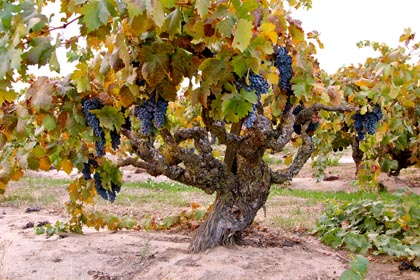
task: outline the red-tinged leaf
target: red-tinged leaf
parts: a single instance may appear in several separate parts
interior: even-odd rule
[[[300,27],[300,22],[291,20],[293,21],[290,21],[289,31],[292,37],[293,42],[297,45],[301,42],[303,42],[305,38],[305,35],[303,30],[301,26]]]
[[[47,77],[41,77],[36,80],[28,90],[26,94],[26,98],[31,101],[30,102],[33,108],[38,111],[43,110],[47,111],[53,106],[52,101],[52,95],[54,91],[54,87],[52,83],[50,83]]]

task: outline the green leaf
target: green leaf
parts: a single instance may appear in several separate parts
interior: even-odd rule
[[[144,1],[140,0],[128,0],[127,2],[126,0],[128,13],[131,19],[133,17],[142,15],[146,8]]]
[[[237,24],[237,28],[235,33],[234,38],[232,45],[232,46],[236,48],[242,52],[249,46],[250,41],[252,37],[252,31],[253,25],[251,21],[249,20],[244,19],[240,19]]]
[[[49,115],[45,115],[42,119],[42,123],[48,131],[54,130],[56,128],[56,124],[55,119],[54,117],[48,114]]]
[[[166,17],[166,23],[167,27],[166,28],[169,34],[169,37],[172,38],[177,34],[180,34],[181,32],[182,13],[181,12],[179,8],[175,9]]]
[[[179,224],[180,222],[180,216],[178,215],[172,215],[174,216],[169,216],[164,218],[162,222],[161,227],[165,229],[168,229],[174,226]]]
[[[54,71],[58,73],[60,72],[60,65],[57,56],[56,50],[54,50],[51,55],[49,62],[49,65],[50,71]]]
[[[102,109],[98,110],[92,110],[90,111],[98,117],[101,126],[109,130],[117,129],[119,131],[120,128],[125,121],[123,113],[120,112],[117,108],[109,106],[104,106]]]
[[[346,270],[342,274],[339,279],[342,280],[364,280],[364,277],[361,276],[354,271],[350,269]]]
[[[240,93],[226,94],[223,98],[222,108],[225,119],[229,122],[235,123],[248,115],[248,113],[252,111],[252,104],[256,103],[257,98],[255,92],[249,92],[244,89],[242,89]]]
[[[36,226],[34,229],[35,230],[35,234],[40,235],[45,233],[45,228],[41,226],[41,227]]]
[[[233,67],[236,74],[240,77],[241,77],[245,74],[248,69],[248,66],[245,58],[241,55],[234,56],[231,63]]]
[[[83,21],[87,29],[88,34],[89,33],[98,29],[102,25],[106,25],[110,16],[115,16],[116,14],[115,6],[115,2],[108,0],[96,0],[90,1],[86,4],[84,4],[81,10],[81,14],[83,15]]]
[[[197,0],[195,4],[195,8],[197,9],[198,13],[201,17],[203,17],[208,14],[208,10],[210,6],[211,5],[210,0]]]
[[[158,27],[160,27],[164,24],[165,18],[164,8],[162,3],[160,2],[162,1],[150,0],[145,0],[146,4],[146,8],[148,13],[153,19],[153,20]]]
[[[137,225],[137,221],[134,218],[125,216],[123,218],[122,216],[121,223],[121,227],[127,229],[131,229]]]
[[[48,37],[35,37],[31,42],[30,44],[31,48],[24,56],[28,65],[46,65],[49,61],[52,54],[55,49],[55,47],[51,45],[50,40]]]
[[[233,32],[234,26],[237,21],[237,19],[236,15],[228,15],[216,24],[216,28],[223,36],[227,37],[231,37]]]
[[[232,80],[233,76],[231,72],[231,66],[224,61],[225,60],[221,60],[214,58],[209,58],[204,60],[199,67],[199,70],[201,70],[203,79],[210,85],[214,85],[218,83],[223,84]]]
[[[244,18],[249,17],[250,13],[259,7],[260,7],[261,4],[256,0],[246,0],[242,5],[239,11],[239,18]]]

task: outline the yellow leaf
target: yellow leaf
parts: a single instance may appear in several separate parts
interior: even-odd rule
[[[4,182],[0,180],[0,194],[4,194],[7,187],[7,183],[4,183]]]
[[[273,67],[270,68],[270,73],[266,76],[267,80],[270,84],[274,84],[274,85],[278,84],[279,78],[279,76],[277,72],[277,68],[273,66]]]
[[[285,160],[284,161],[286,165],[290,165],[292,162],[293,158],[293,154],[289,155],[285,158]]]
[[[400,91],[400,88],[397,86],[395,86],[394,83],[391,87],[389,94],[389,96],[393,99],[395,99],[398,95]]]
[[[362,87],[366,87],[370,88],[374,86],[376,84],[371,80],[363,78],[360,79],[354,82],[355,85]]]
[[[232,46],[236,48],[242,52],[249,46],[250,41],[252,37],[252,30],[253,26],[251,21],[244,19],[240,19],[237,24],[237,28],[235,34],[234,39],[232,43]]]
[[[24,174],[22,170],[17,170],[11,175],[10,179],[14,181],[19,181],[17,180],[21,179]],[[1,185],[0,188],[1,190]]]
[[[51,167],[51,162],[48,157],[41,157],[39,163],[39,167],[40,169],[45,171],[49,171]]]
[[[61,168],[68,174],[70,174],[72,172],[73,166],[72,162],[67,159],[63,159],[61,163]]]
[[[289,31],[292,36],[292,39],[293,41],[296,45],[303,41],[304,41],[304,32],[302,28],[298,22],[292,21],[290,22]]]
[[[132,92],[130,90],[127,86],[123,86],[120,90],[120,92],[119,93],[121,102],[124,107],[128,107],[132,105],[134,103],[135,99],[133,96]]]
[[[277,33],[275,32],[276,26],[272,23],[267,22],[262,24],[261,24],[260,28],[261,28],[262,33],[267,37],[275,44],[277,43],[278,37]]]

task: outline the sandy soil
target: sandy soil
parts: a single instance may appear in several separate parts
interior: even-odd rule
[[[39,211],[27,213],[23,207],[0,206],[0,280],[29,279],[115,279],[204,279],[208,280],[241,279],[300,279],[304,280],[329,279],[338,279],[342,272],[347,269],[350,256],[347,251],[337,251],[325,246],[306,232],[281,232],[269,227],[262,231],[251,229],[246,237],[243,245],[230,248],[219,247],[197,254],[189,254],[187,250],[191,234],[186,234],[162,232],[124,231],[115,232],[86,229],[84,235],[70,234],[61,237],[55,236],[48,239],[43,235],[35,235],[33,228],[24,229],[28,222],[48,221],[52,223],[66,220],[65,213],[52,208],[43,208]],[[338,177],[337,180],[316,184],[310,169],[306,169],[291,183],[290,188],[298,188],[324,190],[349,191],[353,189],[350,183],[354,176],[354,166],[344,162],[340,167],[330,169],[329,175]],[[398,263],[383,257],[372,258],[367,279],[420,279],[420,273],[409,271],[399,272]],[[396,180],[385,177],[383,179],[389,189],[408,188],[407,178]],[[128,169],[123,173],[126,180],[146,180],[148,176],[133,169]],[[68,176],[60,172],[36,173],[36,176]],[[268,219],[261,214],[257,216],[257,221],[263,223]],[[417,187],[411,189],[417,191]]]

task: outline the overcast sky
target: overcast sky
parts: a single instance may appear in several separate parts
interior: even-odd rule
[[[410,27],[413,32],[420,33],[420,0],[313,0],[313,6],[311,10],[307,11],[299,11],[294,13],[293,17],[302,21],[302,25],[306,32],[316,30],[321,34],[321,40],[324,44],[325,48],[319,52],[317,56],[322,68],[328,72],[333,73],[340,67],[344,65],[363,63],[366,58],[374,53],[370,51],[357,48],[356,45],[357,41],[366,40],[384,42],[393,47],[399,45],[399,38],[405,28]],[[417,34],[417,40],[420,40],[420,34]]]

